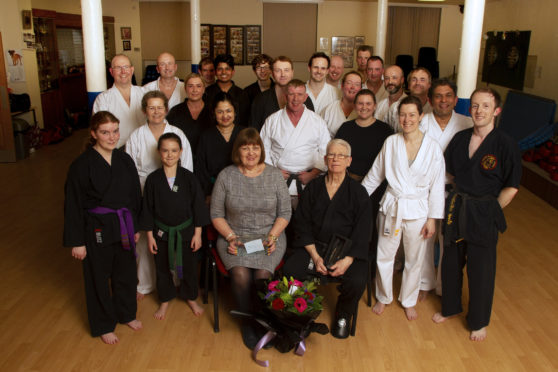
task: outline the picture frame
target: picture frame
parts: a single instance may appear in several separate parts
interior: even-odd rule
[[[245,47],[244,38],[244,26],[228,26],[228,41],[227,46],[228,52],[234,59],[235,65],[243,65],[245,55],[244,51]]]
[[[131,40],[132,38],[132,36],[131,27],[122,27],[120,28],[121,34],[121,39],[124,40]]]
[[[340,55],[343,59],[345,68],[353,68],[355,38],[351,36],[333,36],[332,39],[332,46],[331,44],[332,51],[332,55]]]
[[[28,30],[32,29],[32,21],[31,10],[22,10],[22,26],[23,30]]]
[[[227,54],[227,25],[212,25],[211,30],[211,58],[214,59],[217,55],[222,54]]]
[[[253,59],[258,55],[262,53],[262,40],[261,25],[247,25],[244,27],[245,37],[244,35],[245,45],[245,58],[246,64],[251,64]]]
[[[209,24],[201,24],[200,27],[200,34],[201,54],[201,58],[211,57],[211,25]]]
[[[131,41],[129,40],[123,40],[123,50],[126,51],[130,51],[131,49]]]

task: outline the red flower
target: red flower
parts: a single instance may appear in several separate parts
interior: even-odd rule
[[[278,298],[277,297],[274,301],[273,299],[272,305],[273,309],[278,310],[282,310],[285,306],[285,305],[282,299]]]
[[[294,306],[301,314],[307,307],[307,302],[301,296],[294,301]]]
[[[309,301],[313,301],[315,297],[316,296],[312,293],[307,291],[306,293],[305,291],[305,294],[308,298]]]
[[[276,280],[271,282],[268,284],[268,290],[275,292],[277,292],[278,291],[276,287],[279,282],[280,281]]]

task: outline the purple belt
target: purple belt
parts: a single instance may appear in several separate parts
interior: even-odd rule
[[[122,245],[125,250],[132,250],[135,256],[138,257],[135,250],[134,229],[133,220],[131,212],[126,208],[121,208],[116,210],[104,207],[97,207],[92,209],[88,210],[90,213],[99,214],[106,214],[113,213],[117,214],[120,223],[120,227],[121,239]]]

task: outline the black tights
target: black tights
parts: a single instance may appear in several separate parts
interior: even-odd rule
[[[239,266],[235,266],[229,270],[230,278],[231,276],[233,294],[235,298],[236,306],[239,311],[251,313],[257,311],[253,297],[261,284],[266,280],[270,278],[271,274],[269,271],[261,269],[253,269]]]

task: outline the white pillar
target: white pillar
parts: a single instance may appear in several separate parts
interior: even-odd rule
[[[96,96],[101,92],[107,89],[106,84],[106,75],[105,56],[101,0],[81,0],[83,40],[85,63],[86,77],[86,81],[89,103],[89,108],[91,108]]]
[[[485,4],[485,0],[466,0],[465,4],[460,55],[459,59],[457,83],[458,87],[458,97],[468,99],[470,95],[476,88],[480,53]]]
[[[198,64],[201,58],[201,47],[200,24],[200,9],[199,0],[190,0],[191,26],[191,44],[192,72],[198,72]]]
[[[375,54],[385,60],[385,53],[387,30],[388,6],[388,0],[378,0],[377,24],[376,41],[376,50]]]

